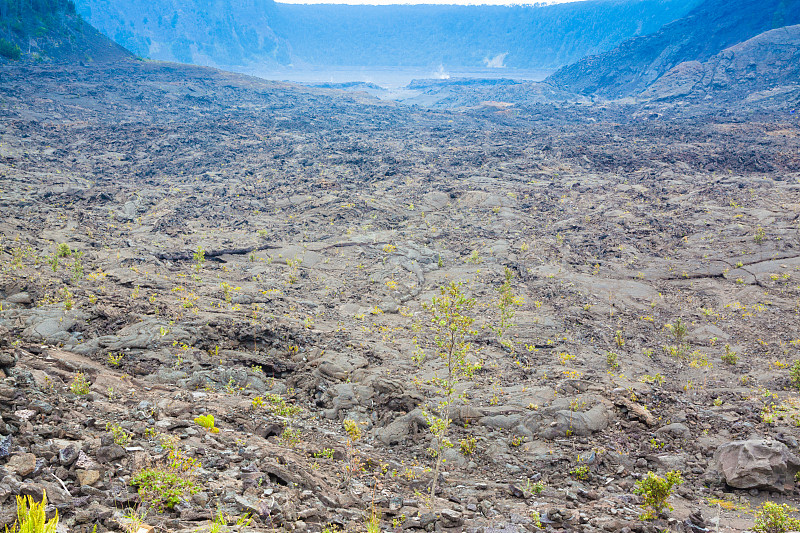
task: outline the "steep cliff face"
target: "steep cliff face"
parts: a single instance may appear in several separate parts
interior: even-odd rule
[[[705,61],[690,61],[679,64],[661,77],[641,94],[645,97],[664,99],[688,96],[702,97],[712,93],[725,92],[735,95],[745,96],[754,92],[771,90],[780,87],[800,87],[800,24],[767,31],[751,39],[728,48]]]
[[[294,65],[341,66],[482,67],[487,66],[550,70],[570,63],[584,56],[608,51],[632,36],[647,34],[688,13],[700,0],[591,0],[554,5],[520,6],[402,5],[310,5],[277,3],[272,0],[76,0],[78,12],[108,36],[139,55],[156,59],[251,70],[259,68]]]
[[[584,94],[594,94],[606,97],[622,97],[640,93],[676,66],[689,61],[704,62],[727,48],[771,29],[800,23],[800,0],[707,0],[685,17],[666,25],[654,34],[630,39],[608,53],[585,58],[554,73],[548,80],[561,88]]]
[[[76,12],[74,3],[70,0],[39,0],[35,2],[19,2],[11,0],[0,0],[0,62],[21,60],[105,62],[133,58],[129,52],[103,35],[79,16]]]
[[[150,2],[114,0],[78,1],[78,11],[109,37],[139,55],[153,59],[216,66],[229,66],[262,63],[273,65],[290,63],[291,59],[287,42],[276,35],[272,28],[276,15],[276,4],[271,0],[162,0]]]

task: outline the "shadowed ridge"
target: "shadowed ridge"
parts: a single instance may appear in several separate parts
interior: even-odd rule
[[[559,70],[549,77],[548,81],[562,88],[586,95],[593,94],[613,98],[634,95],[642,91],[674,67],[686,61],[705,61],[724,49],[774,28],[800,23],[800,0],[707,0],[683,18],[666,25],[654,34],[630,39],[615,49],[604,54],[588,57]]]
[[[76,13],[75,6],[71,0],[43,0],[35,2],[16,2],[12,0],[0,0],[0,62],[21,60],[71,62],[112,62],[134,58],[131,53],[103,35]]]

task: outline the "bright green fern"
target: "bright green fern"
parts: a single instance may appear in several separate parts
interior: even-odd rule
[[[5,533],[56,533],[58,521],[58,515],[57,510],[53,519],[47,521],[45,513],[45,508],[47,504],[46,494],[45,493],[42,501],[38,503],[30,496],[17,496],[17,520],[12,529],[5,528]]]

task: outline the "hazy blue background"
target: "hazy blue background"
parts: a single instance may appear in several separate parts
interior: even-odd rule
[[[534,78],[591,54],[606,52],[628,38],[653,32],[661,26],[686,14],[700,0],[596,0],[544,6],[368,5],[303,5],[281,4],[268,0],[77,0],[78,12],[104,33],[141,57],[206,65],[254,73],[276,71],[318,74],[330,67],[326,81],[344,72],[391,73],[385,69],[445,76],[485,69],[504,71],[508,76]]]

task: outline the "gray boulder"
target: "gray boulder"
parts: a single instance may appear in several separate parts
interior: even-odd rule
[[[753,439],[749,440],[729,442],[719,447],[714,454],[714,459],[718,469],[727,484],[733,487],[743,489],[764,489],[781,492],[794,485],[794,476],[800,469],[800,460],[797,456],[790,452],[787,446],[781,442],[762,439]]]
[[[188,344],[193,344],[196,337],[196,331],[192,328],[187,328],[183,326],[169,325],[166,321],[155,318],[148,318],[143,321],[123,327],[113,335],[107,335],[94,338],[74,348],[74,352],[84,355],[93,355],[103,351],[110,351],[114,352],[131,349],[153,350],[161,346],[170,346],[177,342],[184,342]]]
[[[63,489],[61,485],[54,482],[40,481],[38,484],[47,495],[48,503],[57,507],[57,508],[68,507],[72,501],[72,495],[67,491]]]
[[[408,413],[398,417],[393,421],[384,427],[380,428],[375,431],[375,437],[381,442],[387,445],[395,445],[403,442],[408,438],[410,434],[420,428],[426,428],[427,424],[421,409],[416,409]]]
[[[589,410],[585,412],[575,412],[568,410],[561,410],[555,413],[554,418],[548,426],[540,429],[538,433],[541,438],[550,439],[571,435],[580,436],[586,436],[606,428],[610,421],[611,415],[604,404],[597,404]]]
[[[60,449],[58,453],[59,461],[62,466],[69,467],[76,461],[79,455],[80,450],[75,444],[70,444],[64,448]]]
[[[25,292],[20,292],[10,296],[6,300],[7,302],[16,304],[27,305],[32,303],[32,299],[29,293]]]
[[[112,444],[107,446],[102,446],[96,450],[96,454],[97,460],[102,463],[110,463],[126,456],[126,452],[123,447],[117,444]]]
[[[76,341],[70,332],[79,322],[87,320],[89,316],[75,309],[66,311],[62,304],[53,304],[30,310],[20,310],[19,317],[24,319],[25,328],[21,334],[24,339],[33,342],[39,342],[49,344],[72,344]]]
[[[692,435],[689,429],[685,424],[679,423],[673,423],[662,427],[656,430],[656,435],[663,435],[667,434],[676,437],[687,439]]]
[[[374,393],[373,388],[355,383],[341,383],[333,386],[326,390],[325,397],[333,406],[332,408],[324,411],[324,417],[331,419],[338,419],[341,413],[346,413],[357,407],[367,405]]]
[[[520,425],[522,421],[522,416],[518,414],[513,414],[509,415],[501,415],[487,416],[480,419],[481,424],[491,428],[496,428],[510,430]]]

